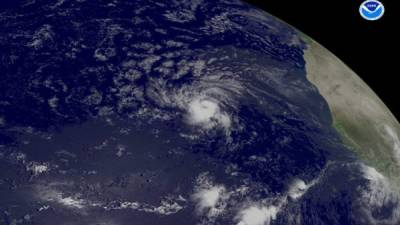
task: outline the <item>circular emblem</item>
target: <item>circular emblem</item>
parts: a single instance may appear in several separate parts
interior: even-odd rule
[[[385,10],[384,5],[380,2],[376,0],[366,0],[368,1],[364,1],[360,6],[359,10],[360,14],[364,19],[369,20],[376,20],[380,19],[383,15]]]

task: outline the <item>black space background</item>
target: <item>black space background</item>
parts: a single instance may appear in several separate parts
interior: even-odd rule
[[[359,14],[358,10],[360,5],[364,0],[336,0],[332,1],[326,0],[315,1],[299,0],[266,0],[262,1],[252,0],[244,0],[247,2],[254,5],[283,20],[306,34],[321,44],[332,52],[360,76],[377,94],[395,115],[399,121],[400,117],[400,103],[397,97],[400,89],[397,77],[399,76],[400,58],[398,48],[400,39],[395,37],[395,30],[400,33],[400,20],[398,19],[399,9],[394,6],[394,0],[381,0],[385,7],[385,14],[380,20],[374,21],[368,21],[363,19]]]

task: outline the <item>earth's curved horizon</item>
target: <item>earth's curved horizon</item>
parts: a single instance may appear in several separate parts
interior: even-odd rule
[[[329,51],[309,37],[273,16],[241,1],[172,0],[167,3],[150,0],[124,1],[80,0],[23,0],[0,11],[0,224],[15,225],[33,224],[48,225],[177,225],[323,225],[400,225],[400,124],[378,96],[347,66]]]

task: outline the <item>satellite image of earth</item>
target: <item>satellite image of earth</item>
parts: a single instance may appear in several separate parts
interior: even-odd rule
[[[246,3],[236,0],[17,0],[0,2],[0,225],[321,225],[400,225],[400,124],[385,105],[363,81],[333,54],[304,34],[273,16]]]

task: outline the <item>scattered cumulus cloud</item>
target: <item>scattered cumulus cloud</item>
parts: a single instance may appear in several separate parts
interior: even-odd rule
[[[310,187],[314,185],[316,181],[313,181],[308,184],[306,184],[303,180],[299,179],[295,179],[290,186],[288,191],[288,195],[291,199],[296,200],[302,197],[307,191]]]
[[[361,164],[361,170],[365,179],[368,181],[367,188],[363,187],[360,189],[361,193],[361,210],[364,214],[364,218],[370,223],[376,225],[395,225],[400,224],[400,198],[398,193],[386,177],[385,177],[379,172],[374,168]],[[374,218],[374,212],[382,210],[383,209],[388,209],[388,216],[381,218]]]
[[[246,205],[239,210],[236,215],[235,220],[237,221],[237,225],[271,225],[272,221],[276,220],[277,216],[288,203],[288,199],[291,199],[291,201],[298,201],[309,189],[311,187],[317,183],[319,179],[318,178],[308,183],[300,179],[296,179],[292,181],[286,193],[282,194],[281,196],[273,197],[270,199],[264,199]]]
[[[48,172],[50,170],[49,165],[48,163],[40,163],[32,161],[32,162],[27,163],[26,167],[27,171],[33,172],[31,173],[36,176],[43,173]]]
[[[211,210],[215,209],[218,203],[222,198],[226,191],[225,187],[221,186],[211,186],[211,187],[199,189],[193,196],[193,201],[194,199],[197,203],[199,211],[210,210]]]
[[[208,218],[208,223],[210,223],[217,217],[225,213],[229,199],[232,192],[228,192],[226,187],[220,184],[216,184],[205,174],[201,174],[197,179],[197,180],[194,192],[191,197],[191,200],[195,203],[197,212],[200,215],[204,215]]]
[[[194,193],[191,198],[195,204],[198,212],[201,216],[206,216],[206,220],[203,224],[211,224],[218,218],[220,218],[225,215],[234,215],[231,221],[238,225],[270,225],[275,219],[276,221],[278,215],[289,203],[297,201],[314,185],[316,184],[319,178],[316,179],[310,182],[306,182],[300,179],[296,179],[291,182],[286,192],[278,195],[260,199],[253,199],[253,193],[251,186],[246,185],[242,185],[234,187],[227,187],[216,183],[212,177],[207,173],[203,173],[198,176],[194,189]]]
[[[42,184],[36,186],[35,194],[38,199],[45,204],[46,207],[40,210],[45,210],[51,207],[61,207],[79,212],[85,214],[87,210],[97,208],[97,209],[112,210],[131,210],[162,215],[169,215],[177,213],[185,208],[187,200],[180,195],[178,196],[170,196],[162,197],[159,205],[155,205],[144,202],[132,201],[122,201],[118,200],[106,201],[95,201],[78,192],[64,191],[73,188],[73,183],[66,183],[54,182],[46,185]]]
[[[274,220],[275,220],[277,215],[280,209],[276,206],[251,206],[239,212],[238,219],[239,217],[239,223],[238,221],[237,225],[264,225],[269,224]]]
[[[38,197],[43,201],[56,203],[61,206],[68,208],[75,209],[83,209],[87,205],[85,201],[77,196],[67,196],[60,191],[55,189],[53,189],[46,187],[48,188],[41,188],[38,193]]]

